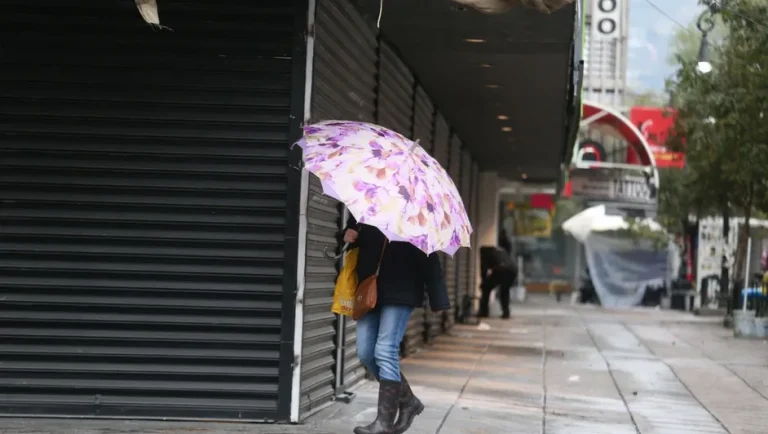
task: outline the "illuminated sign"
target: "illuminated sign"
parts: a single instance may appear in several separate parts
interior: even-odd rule
[[[621,28],[621,21],[620,0],[593,0],[592,5],[591,18],[591,40],[613,40],[620,38]]]

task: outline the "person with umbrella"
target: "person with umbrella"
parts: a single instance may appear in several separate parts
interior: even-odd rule
[[[427,255],[410,243],[398,242],[389,243],[381,231],[371,225],[359,225],[352,216],[344,233],[344,241],[359,248],[357,269],[358,281],[362,282],[380,267],[378,277],[378,298],[376,308],[357,321],[357,353],[362,363],[380,383],[380,393],[377,418],[371,425],[356,428],[354,432],[360,434],[387,433],[387,428],[399,410],[399,416],[394,426],[394,432],[404,432],[410,427],[414,418],[424,410],[424,405],[413,393],[407,380],[401,371],[399,350],[411,314],[415,308],[423,306],[425,293],[429,296],[430,307],[437,313],[451,308],[443,271],[437,254]]]
[[[357,270],[358,282],[362,283],[375,276],[377,296],[375,306],[357,320],[357,349],[361,361],[379,382],[378,411],[376,418],[371,424],[354,428],[355,434],[400,434],[409,429],[415,417],[424,410],[424,404],[415,396],[400,369],[399,350],[411,312],[421,306],[427,293],[433,310],[442,311],[450,308],[445,278],[436,252],[442,251],[453,256],[460,247],[468,247],[472,229],[461,198],[453,182],[443,168],[416,143],[395,132],[374,124],[346,121],[327,121],[304,127],[304,137],[297,143],[304,151],[305,168],[320,178],[324,193],[343,202],[352,216],[344,231],[345,250],[353,246],[358,247]]]

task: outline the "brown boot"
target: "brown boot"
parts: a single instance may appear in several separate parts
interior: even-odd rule
[[[369,425],[354,428],[354,434],[394,434],[394,423],[398,410],[398,405],[402,387],[400,382],[385,380],[381,380],[379,384],[378,411],[377,417],[375,421]]]
[[[394,434],[402,434],[410,428],[416,416],[421,414],[425,408],[424,404],[415,396],[411,389],[409,384],[401,372],[401,391],[399,403],[399,415],[394,427]]]

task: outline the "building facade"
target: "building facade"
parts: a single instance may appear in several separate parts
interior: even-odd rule
[[[585,21],[584,26],[584,69],[583,98],[619,109],[624,108],[627,80],[626,74],[627,68],[627,62],[630,0],[584,0]]]
[[[46,2],[3,2],[4,45],[0,65],[2,88],[0,217],[3,344],[0,354],[4,391],[0,400],[0,413],[120,417],[168,417],[298,421],[362,379],[365,373],[355,354],[355,325],[329,312],[338,264],[329,261],[323,252],[336,249],[344,207],[322,193],[319,182],[300,167],[300,152],[288,146],[300,136],[300,124],[327,119],[350,119],[380,123],[421,141],[449,170],[469,207],[479,168],[428,93],[390,46],[348,1],[260,3],[260,8],[240,1],[161,4],[162,21],[173,31],[151,31],[123,2],[95,0],[68,7]],[[421,310],[415,314],[405,344],[407,353],[453,325],[453,314],[438,318]],[[474,275],[469,254],[444,259],[452,295]]]
[[[0,331],[1,414],[94,417],[222,419],[296,423],[334,401],[344,399],[366,374],[355,354],[355,323],[329,312],[338,265],[327,257],[339,249],[338,235],[347,216],[344,206],[323,194],[319,182],[302,167],[300,148],[290,146],[301,136],[301,125],[331,118],[376,122],[416,139],[448,170],[462,195],[474,226],[479,222],[480,164],[430,91],[377,28],[375,20],[351,0],[270,0],[254,3],[241,0],[162,1],[159,8],[164,28],[152,28],[140,19],[133,2],[118,0],[84,0],[71,5],[41,0],[0,0],[3,43],[0,53]],[[454,325],[458,311],[437,315],[421,308],[412,315],[402,352],[409,355]],[[465,249],[452,258],[442,258],[454,306],[475,286],[476,256]]]

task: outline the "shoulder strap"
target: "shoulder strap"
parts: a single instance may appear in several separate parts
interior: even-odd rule
[[[375,275],[378,276],[379,274],[380,269],[382,260],[383,260],[383,256],[388,243],[388,240],[385,235],[384,245],[383,243],[383,245],[381,254],[378,263]]]

